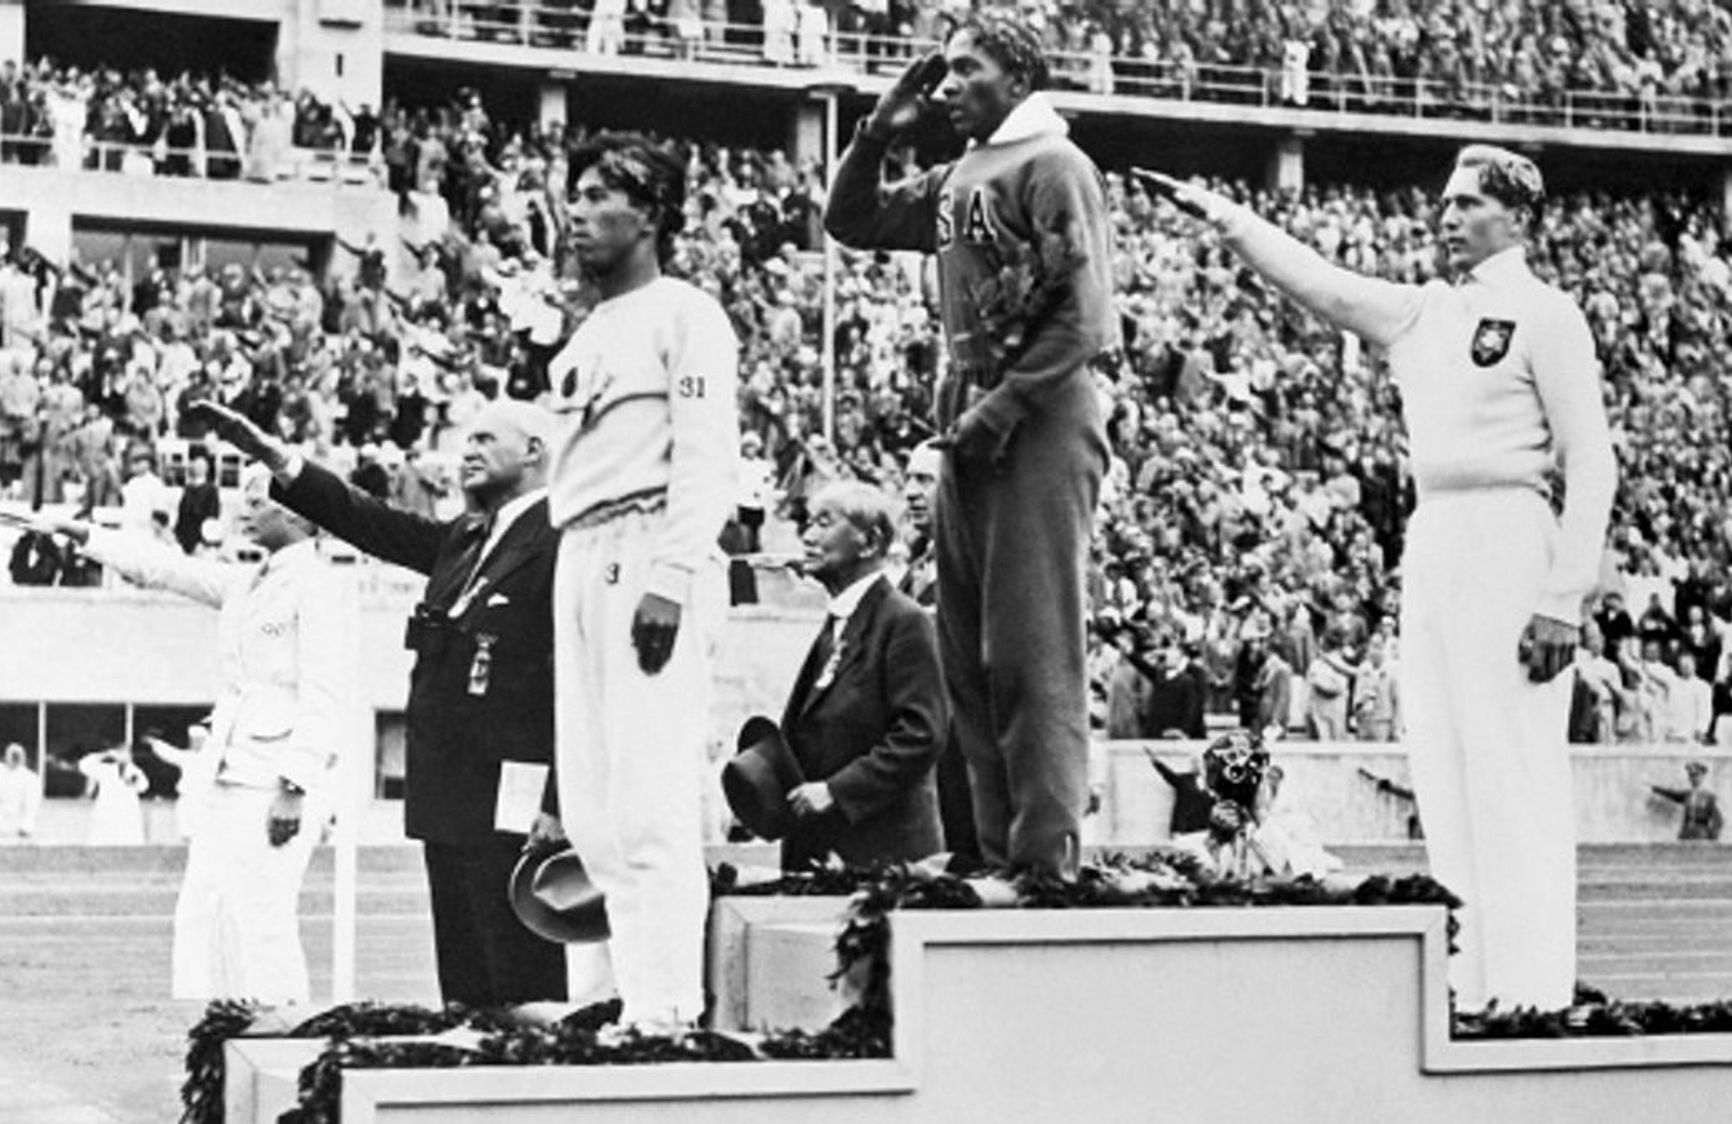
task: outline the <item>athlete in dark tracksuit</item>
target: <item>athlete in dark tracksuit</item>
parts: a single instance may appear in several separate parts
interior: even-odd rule
[[[918,61],[866,122],[842,159],[827,207],[826,228],[848,246],[936,253],[950,366],[938,393],[938,427],[947,440],[935,515],[941,658],[960,743],[969,766],[982,857],[993,867],[1075,876],[1079,831],[1088,795],[1084,566],[1108,446],[1091,361],[1119,344],[1111,295],[1111,246],[1105,192],[1099,171],[1068,138],[1064,122],[1016,69],[1027,62],[1013,28],[975,21],[953,34],[943,58]],[[935,86],[956,127],[975,141],[960,159],[895,184],[881,183],[881,164],[897,122],[895,99],[920,98]],[[991,97],[1009,101],[993,115]]]

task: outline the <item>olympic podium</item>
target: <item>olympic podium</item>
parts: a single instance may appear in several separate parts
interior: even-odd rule
[[[1027,1121],[1334,1124],[1397,1119],[1425,1124],[1666,1119],[1673,1124],[1723,1122],[1732,1099],[1732,1035],[1458,1042],[1448,1036],[1445,913],[1439,906],[907,911],[891,915],[892,1056],[882,1060],[415,1070],[357,1069],[344,1072],[341,1108],[344,1124],[539,1124],[576,1119],[601,1124],[703,1122],[886,1124],[894,1122]],[[718,1021],[744,1025],[803,1012],[816,1030],[837,1003],[827,982],[836,899],[724,899],[717,903],[715,956],[734,957],[734,975],[718,981]],[[228,1044],[230,1122],[269,1121],[293,1102],[296,1073],[318,1053],[319,1043],[237,1038]]]

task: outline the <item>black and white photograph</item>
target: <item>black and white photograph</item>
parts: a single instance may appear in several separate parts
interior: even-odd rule
[[[1725,1122],[1732,1107],[1732,861],[1719,849],[1732,779],[1732,0],[0,0],[0,1055],[0,1119],[10,1124],[765,1124],[1238,1124]]]

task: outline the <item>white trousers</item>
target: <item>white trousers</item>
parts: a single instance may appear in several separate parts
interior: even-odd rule
[[[172,993],[175,999],[254,999],[268,1004],[305,1003],[309,997],[308,971],[298,929],[297,906],[300,888],[323,823],[313,796],[307,799],[300,831],[280,848],[269,845],[267,815],[274,790],[213,784],[190,845],[186,871],[176,907],[172,959]]]
[[[1520,638],[1535,609],[1551,560],[1557,522],[1542,497],[1525,489],[1448,494],[1423,500],[1410,521],[1403,570],[1400,657],[1401,688],[1413,785],[1425,833],[1432,875],[1465,901],[1450,977],[1459,1010],[1478,1010],[1494,999],[1505,1009],[1520,1004],[1555,1010],[1572,1002],[1576,959],[1576,854],[1572,772],[1566,738],[1571,679],[1568,669],[1545,685],[1531,683],[1517,653]]]
[[[702,825],[713,651],[727,604],[725,573],[718,561],[700,561],[668,663],[652,676],[641,671],[631,634],[662,515],[627,514],[596,527],[567,529],[561,539],[554,591],[557,771],[562,824],[597,887],[604,893],[612,937],[606,950],[576,946],[568,957],[571,998],[579,1002],[602,994],[591,974],[610,968],[627,1024],[658,1027],[696,1022],[704,1010],[703,968],[708,896]]]

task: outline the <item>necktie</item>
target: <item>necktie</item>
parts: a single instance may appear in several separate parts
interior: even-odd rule
[[[822,689],[828,686],[834,674],[834,663],[838,656],[837,649],[837,632],[838,618],[833,614],[827,616],[815,649],[815,662],[816,674],[813,685],[815,689]]]
[[[491,518],[476,518],[465,528],[458,552],[447,572],[458,581],[447,588],[452,590],[449,606],[454,613],[459,612],[457,605],[466,599],[479,573],[485,547],[489,536],[491,525]]]
[[[491,537],[495,518],[490,514],[478,521],[470,543],[466,545],[466,578],[465,589],[473,585],[479,573],[484,557],[486,546]]]

